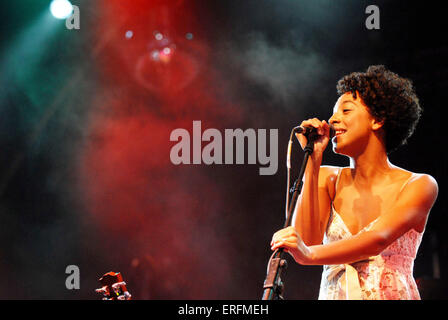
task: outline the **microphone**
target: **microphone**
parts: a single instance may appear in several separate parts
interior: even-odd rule
[[[292,129],[291,137],[290,138],[287,149],[287,163],[286,165],[289,170],[291,167],[290,157],[291,153],[292,145],[292,138],[295,133],[301,133],[308,137],[311,133],[317,133],[317,129],[313,127],[307,127],[297,126]],[[330,123],[330,130],[329,134],[331,140],[335,135],[335,131],[334,127]]]
[[[293,132],[296,133],[300,133],[305,135],[306,136],[307,136],[313,133],[317,133],[317,129],[313,127],[306,127],[298,126],[293,128]],[[330,139],[334,137],[335,135],[335,130],[333,126],[333,125],[330,124]]]

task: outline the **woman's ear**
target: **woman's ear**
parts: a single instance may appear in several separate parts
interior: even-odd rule
[[[380,120],[373,118],[372,123],[372,128],[375,132],[376,131],[382,128],[384,124],[384,120]]]

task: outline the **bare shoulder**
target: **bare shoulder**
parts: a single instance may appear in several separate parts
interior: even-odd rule
[[[437,197],[438,193],[438,184],[435,178],[428,174],[420,173],[413,173],[413,175],[409,182],[409,184],[413,186],[413,189],[419,189],[422,193],[426,194],[431,197]]]
[[[408,182],[403,190],[406,194],[409,201],[412,199],[418,202],[422,205],[429,208],[433,205],[437,198],[439,189],[438,184],[435,178],[429,174],[421,173],[417,173],[406,171],[411,175]]]
[[[413,173],[412,181],[419,181],[419,182],[427,185],[430,186],[438,188],[438,184],[435,178],[432,176],[428,174],[422,173]]]
[[[397,173],[397,177],[401,176],[406,178],[407,176],[408,181],[408,185],[415,185],[424,186],[431,189],[438,191],[438,186],[437,182],[435,178],[428,174],[422,173],[418,173],[412,172],[402,168],[395,166],[395,170]]]
[[[339,171],[344,168],[343,167],[331,166],[322,166],[320,167],[319,176],[319,187],[322,188],[326,188],[329,196],[332,199],[334,199],[335,191],[335,185]]]
[[[326,165],[327,166],[321,166],[319,172],[319,180],[326,181],[328,182],[329,181],[335,180],[341,167],[334,166],[330,166]]]
[[[415,185],[424,186],[434,190],[438,191],[438,186],[437,182],[435,178],[428,174],[422,173],[415,173],[400,167],[394,166],[395,168],[396,175],[397,179],[401,179],[408,180],[408,185],[412,185],[411,184]]]
[[[438,194],[438,185],[436,179],[429,174],[419,173],[412,173],[412,174],[407,184],[403,190],[403,194],[398,201],[401,207],[412,209],[409,211],[415,213],[415,223],[414,229],[418,232],[423,232],[425,229],[426,223],[431,210],[436,201]]]

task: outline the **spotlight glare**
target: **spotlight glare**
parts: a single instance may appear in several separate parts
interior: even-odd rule
[[[129,39],[133,37],[133,31],[132,30],[128,30],[125,34],[125,36],[128,40]]]
[[[67,0],[53,0],[50,5],[50,11],[53,16],[58,19],[64,19],[68,18],[72,14],[73,8],[72,4]]]
[[[151,58],[155,61],[159,61],[160,57],[160,52],[157,50],[153,50],[151,53]]]
[[[163,50],[163,52],[165,55],[169,55],[171,53],[171,49],[169,47],[165,47]]]

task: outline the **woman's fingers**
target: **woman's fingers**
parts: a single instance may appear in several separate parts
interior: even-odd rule
[[[286,236],[288,236],[296,233],[295,228],[291,226],[288,227],[283,229],[282,229],[274,233],[272,240],[277,240]]]
[[[301,123],[301,126],[304,127],[312,127],[316,128],[319,135],[325,134],[324,133],[323,126],[324,126],[323,122],[316,118],[311,118],[313,119],[306,120]]]
[[[319,136],[325,137],[329,137],[330,127],[330,126],[326,120],[321,121],[316,118],[312,118],[314,119],[309,119],[304,121],[303,120],[300,126],[305,127],[311,127],[316,129]],[[296,137],[303,149],[306,146],[307,142],[307,138],[304,134],[300,133],[296,133]]]
[[[330,127],[329,123],[326,122],[326,120],[323,120],[322,123],[322,127],[324,131],[323,135],[328,136],[329,136]]]
[[[283,248],[287,250],[295,248],[297,248],[297,241],[293,239],[282,239],[272,245],[271,248],[273,251],[279,248]]]
[[[294,227],[290,226],[290,227],[277,231],[273,236],[271,243],[271,250],[274,251],[282,247],[284,251],[292,255],[296,262],[303,264],[308,264],[312,263],[312,255],[309,248],[305,245],[300,237],[296,231]]]
[[[271,243],[271,248],[274,250],[282,246],[287,247],[292,247],[297,240],[297,234],[295,230],[292,226],[288,227],[280,230],[275,233],[274,234]]]

